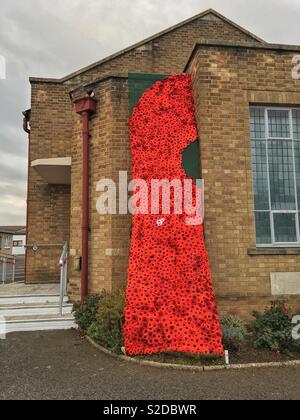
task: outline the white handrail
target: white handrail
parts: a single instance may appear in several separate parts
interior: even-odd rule
[[[59,262],[60,268],[60,291],[59,308],[59,312],[60,316],[63,316],[63,309],[64,297],[66,296],[67,290],[67,283],[68,263],[68,246],[67,242],[64,246]]]
[[[8,265],[12,265],[11,276],[11,280],[13,284],[15,281],[15,268],[16,260],[15,256],[0,254],[0,263],[2,264],[1,275],[1,280],[2,284],[5,284],[7,282],[8,272],[7,267]]]

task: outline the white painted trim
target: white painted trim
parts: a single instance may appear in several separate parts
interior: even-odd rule
[[[71,166],[72,164],[72,158],[70,157],[64,157],[62,158],[58,158],[38,159],[31,162],[31,166],[33,167],[40,166],[58,166],[56,167],[63,166]]]
[[[6,333],[23,332],[37,331],[66,330],[77,328],[73,318],[56,318],[54,319],[48,319],[26,320],[12,320],[6,322]]]
[[[10,296],[0,295],[0,305],[14,305],[33,304],[37,304],[41,303],[42,304],[53,303],[58,304],[59,302],[59,296],[60,295],[57,294],[53,295],[34,295],[14,296]],[[68,297],[65,297],[64,302],[68,303]]]
[[[38,316],[59,315],[59,304],[56,305],[31,306],[24,305],[20,306],[5,307],[7,306],[0,307],[0,317],[15,317]],[[72,314],[73,305],[64,305],[63,310],[63,315],[68,315]]]
[[[71,181],[71,173],[72,157],[65,157],[63,158],[59,158],[41,159],[35,160],[31,162],[31,166],[37,171],[40,176],[48,182],[48,184],[61,185],[70,185]]]

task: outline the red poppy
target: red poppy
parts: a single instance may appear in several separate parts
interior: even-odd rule
[[[206,354],[223,355],[222,334],[217,312],[215,295],[213,291],[209,261],[204,242],[203,225],[187,226],[184,215],[149,215],[134,215],[128,273],[127,298],[124,332],[126,353],[130,355],[148,354],[171,351]],[[197,139],[197,133],[191,79],[190,75],[183,74],[169,77],[157,83],[143,95],[130,120],[130,131],[133,172],[133,179],[145,179],[151,192],[151,179],[183,180],[189,178],[182,167],[182,154],[185,148]],[[196,196],[196,183],[193,179],[193,201]]]

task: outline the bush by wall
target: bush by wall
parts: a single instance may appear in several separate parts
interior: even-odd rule
[[[99,295],[93,295],[88,297],[83,304],[79,303],[75,304],[73,310],[76,322],[81,330],[82,330],[96,342],[102,346],[118,354],[122,354],[122,347],[124,346],[123,335],[125,304],[125,289],[118,289],[111,293],[104,292]],[[254,347],[264,349],[283,352],[292,351],[300,351],[300,341],[295,341],[292,336],[292,319],[284,302],[279,301],[274,303],[262,313],[254,312],[255,320],[252,325],[252,329],[254,338]],[[247,338],[247,329],[243,321],[233,316],[227,316],[220,319],[223,336],[223,343],[225,348],[232,351],[239,351]]]
[[[271,307],[266,309],[263,313],[254,312],[255,321],[253,324],[253,328],[255,335],[254,346],[257,348],[262,348],[269,349],[273,351],[284,352],[294,350],[300,350],[300,342],[295,341],[292,336],[292,318],[289,314],[289,311],[284,301],[277,301],[272,303]]]
[[[96,317],[98,308],[101,300],[103,298],[103,294],[99,295],[93,295],[89,296],[85,299],[84,303],[79,302],[74,304],[73,308],[73,312],[75,319],[76,323],[82,331],[87,332],[92,323],[96,321]]]
[[[228,316],[221,318],[220,322],[223,334],[223,344],[225,349],[235,351],[240,349],[241,345],[245,342],[247,334],[247,330],[245,325],[243,321],[236,317],[232,316]]]
[[[122,352],[123,342],[123,330],[125,306],[125,292],[123,289],[119,289],[111,293],[103,294],[103,295],[98,307],[96,319],[89,327],[87,333],[95,342],[112,351],[119,354]]]

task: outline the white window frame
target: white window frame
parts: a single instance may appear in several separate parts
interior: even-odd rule
[[[4,235],[4,249],[10,249],[11,247],[11,240],[10,236],[6,235],[5,237]]]
[[[14,240],[13,243],[13,248],[18,248],[23,247],[23,241],[21,240]]]
[[[295,151],[294,142],[296,141],[300,143],[300,139],[294,139],[293,118],[293,111],[300,109],[296,107],[272,107],[258,106],[252,105],[249,109],[259,109],[264,110],[265,128],[265,138],[259,139],[253,139],[251,134],[251,143],[253,140],[262,141],[266,141],[266,158],[267,166],[268,188],[269,210],[256,210],[254,206],[254,214],[264,212],[269,214],[270,216],[271,244],[256,244],[257,247],[269,248],[284,247],[300,247],[300,239],[299,216],[299,206],[297,194],[295,155]],[[269,140],[287,140],[292,142],[293,169],[294,177],[295,198],[296,208],[295,210],[272,210],[271,194],[270,187],[269,155],[268,150]],[[297,242],[276,242],[275,235],[274,214],[295,214],[296,232]],[[289,121],[290,137],[270,137],[269,120],[268,115],[269,111],[285,111],[289,113]]]

